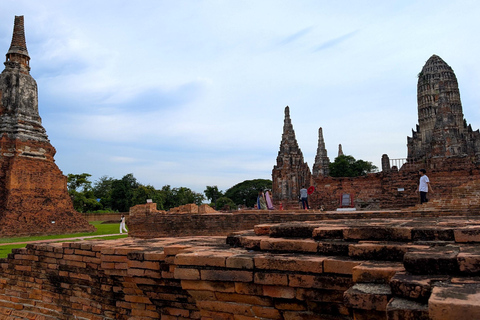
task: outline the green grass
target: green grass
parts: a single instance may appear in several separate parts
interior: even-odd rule
[[[102,221],[94,221],[89,223],[98,229],[94,232],[88,232],[68,234],[53,235],[43,236],[17,237],[13,238],[0,238],[0,244],[5,243],[19,242],[30,241],[42,240],[53,239],[57,239],[73,237],[92,236],[96,235],[113,234],[119,234],[119,224],[102,224]]]
[[[100,235],[113,234],[119,234],[119,223],[109,224],[102,224],[102,221],[94,221],[89,223],[98,229],[94,232],[88,232],[68,234],[55,235],[43,236],[19,237],[11,238],[0,238],[0,244],[33,241],[44,240],[53,240],[58,239],[79,237]],[[9,253],[11,253],[11,250],[17,248],[22,248],[26,246],[26,244],[13,244],[11,245],[0,245],[0,258],[6,258]],[[111,240],[120,238],[124,238],[128,236],[127,234],[118,235],[105,237],[93,238],[88,238],[88,240]],[[79,241],[74,239],[73,239],[67,241]]]

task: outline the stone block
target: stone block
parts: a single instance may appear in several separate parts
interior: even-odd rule
[[[331,257],[324,260],[324,272],[327,273],[332,273],[348,275],[352,275],[353,273],[353,268],[358,265],[359,265],[365,261],[359,261],[348,258],[335,257]]]
[[[341,240],[332,240],[330,241],[324,240],[318,242],[318,253],[322,255],[333,256],[348,256],[350,242],[348,242]]]
[[[345,304],[350,307],[356,309],[369,310],[382,311],[386,311],[386,307],[392,295],[391,289],[388,285],[380,284],[355,284],[352,288],[348,289],[344,294]]]
[[[402,261],[405,253],[409,250],[409,246],[401,243],[379,242],[371,242],[363,243],[351,244],[349,247],[349,251],[348,255],[356,259],[370,260],[391,261]]]
[[[289,286],[293,287],[304,288],[310,288],[332,290],[342,290],[344,291],[351,287],[353,284],[352,278],[348,276],[344,276],[336,274],[310,275],[308,274],[288,274],[289,282]]]
[[[265,254],[263,255],[258,255],[254,257],[255,268],[260,269],[303,272],[312,273],[323,273],[323,263],[326,258],[325,257],[300,255],[296,254]]]
[[[246,282],[253,282],[253,272],[249,271],[241,270],[201,270],[200,273],[201,280],[214,281],[225,281]]]
[[[253,269],[254,267],[253,256],[255,255],[245,254],[236,254],[238,255],[233,255],[226,258],[226,266],[227,268],[246,269]]]
[[[457,255],[457,259],[460,273],[468,275],[480,275],[480,250],[476,250],[472,251],[468,252],[461,252]]]
[[[343,230],[346,228],[343,226],[321,226],[323,227],[318,227],[314,229],[312,233],[312,237],[317,240],[330,239],[343,239]]]
[[[287,274],[271,272],[255,272],[254,277],[254,283],[258,284],[267,285],[275,285],[288,286],[288,276]]]
[[[254,233],[257,235],[269,235],[270,231],[271,224],[263,224],[259,225],[255,225],[254,228]]]
[[[472,242],[475,243],[479,243],[480,241],[480,226],[467,226],[465,227],[459,228],[454,230],[454,234],[455,242],[464,243]]]
[[[317,252],[318,243],[312,240],[306,239],[302,240],[284,239],[272,238],[269,238],[261,240],[260,245],[260,250],[271,251],[275,251],[296,252]]]
[[[313,230],[317,227],[309,223],[301,222],[291,222],[285,223],[270,226],[270,237],[295,238],[312,238]]]
[[[437,249],[433,249],[426,251],[407,252],[404,256],[404,266],[407,271],[413,274],[458,274],[459,268],[457,261],[458,249],[452,248],[439,248]]]
[[[387,320],[430,320],[428,309],[428,305],[405,299],[397,298],[393,298],[387,305]]]
[[[411,300],[417,301],[421,303],[426,303],[430,297],[432,289],[435,283],[439,282],[445,282],[449,280],[449,276],[438,276],[434,275],[430,276],[426,275],[414,275],[403,272],[397,272],[390,280],[390,286],[394,295],[400,297]]]
[[[433,288],[431,297],[428,302],[429,315],[431,320],[460,319],[480,319],[480,287],[477,285],[465,286],[452,285],[448,286],[438,287]]]
[[[208,250],[204,251],[200,251],[185,253],[180,253],[176,255],[174,262],[177,265],[206,266],[217,267],[226,267],[226,259],[234,255],[234,253],[230,252],[219,252]]]
[[[181,285],[184,290],[204,290],[208,291],[229,292],[235,292],[235,283],[227,281],[202,281],[186,280],[182,280]]]
[[[263,288],[263,295],[269,297],[278,298],[289,299],[293,299],[296,295],[296,289],[291,287],[271,285],[264,285]]]
[[[389,283],[390,280],[397,272],[404,271],[403,263],[395,262],[365,262],[361,264],[354,267],[353,268],[352,278],[355,283],[376,283],[380,284],[385,283]]]

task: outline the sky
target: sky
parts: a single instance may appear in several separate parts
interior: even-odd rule
[[[90,173],[92,183],[104,176],[119,179],[131,172],[139,183],[159,189],[163,186],[186,187],[201,193],[210,185],[225,190],[247,179],[271,179],[281,140],[285,107],[290,106],[290,115],[298,143],[308,164],[312,169],[318,144],[318,129],[322,127],[328,156],[334,161],[341,143],[344,154],[373,163],[381,168],[381,156],[387,153],[390,159],[405,158],[407,138],[418,123],[416,95],[417,77],[426,61],[435,53],[453,68],[458,80],[465,118],[475,131],[480,127],[480,43],[477,38],[480,28],[480,2],[473,0],[384,1],[270,0],[141,0],[137,1],[111,0],[2,0],[0,4],[0,51],[6,54],[10,46],[15,15],[23,15],[32,76],[38,82],[39,112],[51,143],[56,149],[55,162],[64,174]]]

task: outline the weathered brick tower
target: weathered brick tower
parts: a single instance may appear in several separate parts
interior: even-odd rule
[[[281,201],[284,207],[294,206],[298,205],[298,199],[299,191],[302,186],[309,187],[311,179],[311,173],[307,163],[304,160],[302,152],[298,145],[295,135],[289,112],[288,105],[285,109],[285,117],[282,138],[275,166],[272,172],[273,182],[273,188],[272,192],[274,201],[278,203]]]
[[[449,158],[457,158],[456,163],[458,163],[458,158],[465,158],[460,163],[467,162],[480,163],[480,134],[479,130],[473,131],[464,118],[457,79],[451,67],[438,56],[433,54],[428,60],[419,74],[417,94],[418,106],[418,123],[416,131],[412,130],[412,137],[407,137],[408,154],[409,162],[422,162],[431,163],[442,162]]]
[[[319,128],[318,146],[314,164],[313,166],[312,175],[315,179],[316,178],[320,176],[328,176],[329,174],[329,166],[330,162],[325,145],[322,128]]]
[[[25,38],[23,16],[16,16],[11,45],[6,55],[5,69],[0,75],[0,233],[0,237],[16,235],[48,234],[69,232],[92,231],[93,227],[74,209],[66,187],[66,178],[54,162],[55,148],[50,144],[45,130],[42,125],[38,109],[37,83],[30,74],[29,58]]]

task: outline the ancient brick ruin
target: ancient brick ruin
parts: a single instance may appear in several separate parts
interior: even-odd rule
[[[295,135],[289,112],[288,105],[285,109],[285,117],[282,138],[280,148],[272,174],[273,180],[273,201],[279,204],[281,201],[285,208],[291,203],[298,202],[298,191],[302,186],[306,186],[310,184],[311,174],[308,165],[304,160],[302,152],[298,145]]]
[[[434,198],[438,199],[450,196],[452,188],[480,178],[480,130],[473,131],[464,118],[457,80],[452,68],[438,56],[433,55],[425,64],[418,76],[418,124],[412,132],[412,137],[407,137],[408,157],[400,160],[400,165],[391,165],[388,155],[382,155],[382,171],[357,178],[334,178],[329,176],[328,168],[330,163],[325,146],[322,129],[319,129],[318,147],[312,174],[296,141],[289,113],[289,107],[285,108],[285,124],[276,164],[272,171],[274,201],[281,204],[286,208],[299,208],[298,196],[301,183],[314,186],[316,190],[310,197],[310,206],[314,209],[334,210],[340,207],[340,200],[344,194],[350,195],[357,210],[398,209],[415,205],[418,201],[418,196],[415,192],[418,182],[418,169],[425,168],[435,190]],[[343,151],[339,145],[339,155]]]
[[[70,197],[67,191],[66,178],[54,162],[55,148],[50,144],[46,132],[41,123],[38,108],[37,83],[30,74],[29,57],[25,41],[24,24],[23,16],[17,16],[15,20],[11,45],[6,55],[5,69],[0,75],[0,233],[0,237],[19,235],[48,234],[71,232],[90,231],[94,229],[79,213],[74,210]]]
[[[220,319],[235,320],[271,319],[282,320],[354,320],[422,320],[477,319],[480,314],[479,298],[480,292],[480,220],[469,215],[451,216],[449,212],[433,211],[422,213],[407,210],[402,212],[388,211],[366,212],[348,212],[331,219],[324,213],[326,220],[256,225],[252,230],[233,233],[228,236],[169,237],[150,239],[129,238],[110,241],[86,241],[58,244],[32,244],[23,249],[15,249],[9,257],[0,261],[0,319],[79,319],[102,320],[111,319],[216,320]]]
[[[191,205],[174,210],[170,213],[156,210],[156,203],[132,207],[128,221],[129,238],[110,241],[96,240],[47,244],[29,244],[26,248],[16,249],[5,259],[0,259],[0,319],[56,319],[111,320],[115,319],[210,320],[440,320],[480,319],[480,309],[480,183],[476,152],[477,134],[466,125],[459,130],[459,98],[453,93],[443,94],[442,88],[455,88],[451,73],[434,73],[424,79],[447,79],[438,83],[438,99],[424,101],[445,101],[431,106],[428,121],[421,121],[409,142],[409,160],[399,169],[394,168],[385,154],[382,172],[358,178],[333,178],[328,176],[328,158],[321,128],[319,134],[317,154],[312,175],[297,144],[287,106],[281,147],[273,173],[275,199],[293,207],[297,204],[297,189],[303,184],[312,184],[317,188],[311,199],[314,204],[335,208],[342,193],[352,194],[358,208],[382,207],[397,208],[412,206],[401,210],[352,211],[258,210],[219,213]],[[3,171],[1,191],[6,197],[6,203],[23,192],[39,199],[37,210],[51,209],[48,202],[68,210],[72,203],[59,201],[66,193],[65,179],[53,162],[54,151],[41,127],[39,115],[28,108],[30,116],[15,115],[32,131],[21,130],[2,132],[2,166],[10,170]],[[418,166],[426,167],[439,195],[427,204],[414,206]],[[0,91],[3,95],[1,121],[13,96],[5,100],[5,70],[0,77]],[[27,167],[53,188],[48,190],[24,171]],[[16,61],[23,59],[23,76],[28,66],[25,48]],[[434,56],[432,61],[443,66],[437,70],[449,71]],[[3,147],[8,144],[12,146],[9,154]],[[437,90],[433,81],[428,90]],[[454,166],[455,161],[463,161],[462,166]],[[437,71],[427,68],[423,74]],[[443,124],[447,130],[435,130]],[[451,109],[458,113],[450,118]]]

